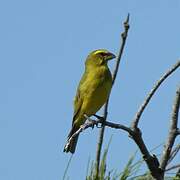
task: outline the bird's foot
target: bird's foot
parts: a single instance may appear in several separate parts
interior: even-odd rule
[[[98,128],[102,128],[104,120],[104,117],[100,116],[96,114],[93,114],[93,116],[95,116],[98,120],[98,125],[100,122],[100,126],[98,126]]]
[[[96,128],[100,128],[98,125],[99,122],[90,118],[90,117],[85,114],[84,117],[85,115],[86,119],[85,126],[89,126],[92,127],[93,130],[94,126],[98,127]]]

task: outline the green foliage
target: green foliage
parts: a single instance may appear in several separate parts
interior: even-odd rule
[[[123,171],[120,175],[121,175],[120,178],[120,180],[126,180],[127,178],[133,176],[131,175],[135,176],[135,175],[138,171],[140,167],[143,162],[144,161],[139,160],[139,161],[133,164],[134,158],[135,160],[136,153],[134,153],[129,159]]]
[[[101,159],[98,177],[96,179],[96,164],[94,161],[90,161],[90,158],[88,161],[86,176],[86,180],[154,180],[148,170],[145,174],[139,175],[136,174],[140,174],[140,169],[144,161],[141,159],[136,162],[133,161],[135,161],[136,153],[135,153],[131,156],[130,157],[122,172],[118,172],[117,170],[108,170],[107,165],[108,165],[107,161],[107,157],[111,139],[110,140],[106,148],[105,149]],[[63,180],[68,180],[71,178],[67,177],[67,172],[69,168],[72,157],[73,156],[71,156],[68,163],[64,173]],[[179,174],[178,174],[174,177],[165,177],[165,180],[180,180]]]
[[[99,179],[95,178],[96,171],[96,167],[94,162],[92,161],[91,165],[88,171],[88,173],[86,177],[86,180],[153,180],[153,179],[149,171],[144,174],[140,175],[135,175],[139,173],[141,165],[145,162],[142,160],[140,160],[136,162],[134,162],[136,155],[136,153],[133,154],[129,159],[122,172],[120,173],[114,170],[109,171],[108,169],[107,171],[107,157],[109,145],[105,148],[102,159],[101,158],[99,177],[97,178]],[[180,178],[178,177],[165,177],[165,180],[180,180]]]
[[[96,178],[96,165],[93,161],[91,164],[91,165],[90,169],[87,172],[86,180],[125,180],[129,178],[129,180],[131,176],[135,176],[135,175],[139,170],[140,167],[143,162],[142,160],[137,161],[139,162],[133,163],[133,162],[135,158],[136,154],[136,153],[131,156],[126,165],[123,171],[124,172],[118,173],[117,171],[113,170],[109,171],[108,169],[107,171],[107,158],[108,150],[110,145],[111,139],[107,147],[105,149],[100,163],[99,174],[98,178]],[[89,168],[89,164],[88,162],[88,166]]]
[[[100,163],[99,174],[98,178],[96,178],[96,164],[93,162],[92,161],[91,167],[89,171],[89,175],[86,176],[86,180],[96,180],[94,179],[101,180],[110,180],[110,177],[111,173],[109,170],[108,173],[106,168],[107,166],[107,155],[110,143],[112,138],[111,138],[109,142],[107,147],[105,149]],[[89,167],[89,162],[88,165]]]

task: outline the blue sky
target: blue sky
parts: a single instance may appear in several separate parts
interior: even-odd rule
[[[159,77],[180,58],[180,40],[179,36],[180,28],[179,20],[180,14],[180,1],[176,0],[172,1],[168,0],[134,1],[129,0],[97,1],[93,0],[89,1],[35,0],[28,1],[18,0],[0,1],[0,52],[0,140],[1,144],[0,153],[0,179],[7,180],[61,180],[70,155],[62,152],[66,137],[71,125],[73,109],[72,103],[76,88],[84,69],[84,61],[89,52],[95,49],[105,48],[117,54],[120,44],[120,34],[123,30],[122,23],[130,12],[130,29],[119,73],[115,84],[113,88],[109,106],[109,120],[115,122],[129,125],[136,111],[148,92]],[[180,71],[178,70],[163,84],[148,106],[143,115],[140,124],[147,147],[151,149],[164,142],[167,135],[172,106],[176,88],[179,83]],[[68,172],[70,179],[84,179],[89,158],[94,159],[98,134],[98,129],[89,129],[81,134],[78,144],[77,151],[74,156]],[[120,171],[129,158],[137,149],[136,145],[129,139],[126,133],[111,129],[106,129],[104,146],[108,143],[109,139],[113,135],[108,157],[109,168]],[[110,68],[113,69],[114,62],[110,62]],[[160,154],[162,146],[155,153]]]

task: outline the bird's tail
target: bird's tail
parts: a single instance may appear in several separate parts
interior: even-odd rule
[[[68,136],[67,142],[66,143],[64,147],[64,150],[63,151],[67,153],[70,152],[73,154],[75,151],[79,135],[79,134],[76,136],[72,138],[71,136],[76,132],[79,128],[78,128],[74,126],[73,126]],[[70,139],[71,137],[71,141]]]

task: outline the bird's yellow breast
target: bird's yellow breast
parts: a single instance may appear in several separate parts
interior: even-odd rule
[[[81,85],[79,88],[80,91],[82,95],[82,100],[83,102],[81,108],[81,112],[78,119],[79,123],[81,123],[85,120],[84,115],[85,114],[89,116],[93,115],[94,114],[103,106],[107,99],[109,95],[112,85],[112,79],[111,74],[108,68],[109,67],[104,66],[96,68],[92,71],[89,72],[86,79]]]

